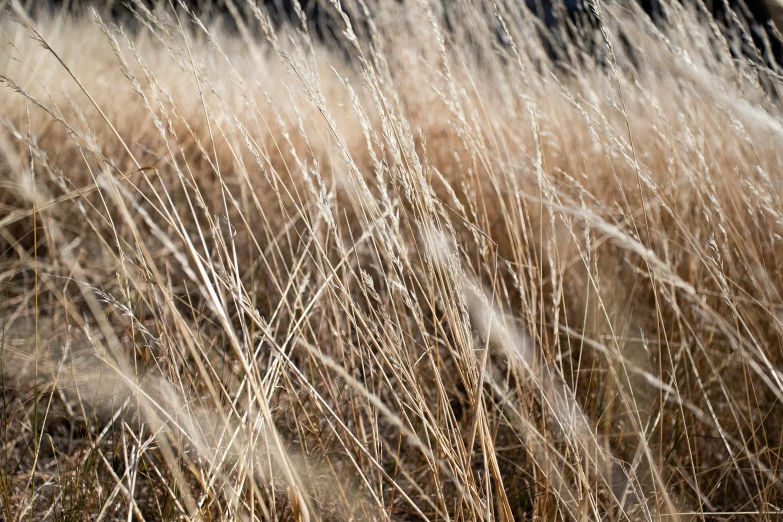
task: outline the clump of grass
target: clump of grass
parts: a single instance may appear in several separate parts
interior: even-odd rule
[[[180,9],[149,11],[137,4],[138,24],[123,29],[98,16],[31,19],[14,4],[2,20],[0,152],[0,291],[2,296],[0,517],[9,520],[332,520],[714,519],[778,517],[781,494],[783,278],[781,271],[781,123],[777,74],[732,56],[719,30],[697,9],[666,3],[668,26],[656,27],[638,13],[595,2],[595,25],[552,34],[516,2],[457,3],[446,17],[437,3],[377,1],[371,9],[359,0],[348,17],[335,0],[330,7],[343,27],[340,45],[318,43],[302,13],[299,27],[277,28],[250,2],[232,32]],[[562,47],[557,64],[546,54],[553,41]]]

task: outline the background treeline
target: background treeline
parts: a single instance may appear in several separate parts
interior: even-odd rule
[[[778,0],[679,0],[703,13],[705,24],[715,23],[724,35],[733,55],[739,59],[748,59],[777,71],[783,60],[783,40],[780,33],[783,10]],[[124,24],[133,25],[142,5],[149,9],[186,9],[202,19],[221,22],[230,28],[236,28],[236,17],[245,20],[253,18],[251,2],[242,0],[27,0],[28,8],[33,12],[83,13],[87,8],[95,8],[99,13]],[[543,36],[549,54],[554,61],[565,60],[562,42],[576,39],[592,49],[593,34],[585,34],[596,30],[599,24],[589,0],[518,0],[519,7],[524,6],[541,20]],[[252,4],[261,8],[277,26],[300,23],[296,14],[295,3],[299,3],[313,33],[321,40],[338,41],[342,31],[340,17],[332,0],[254,0]],[[664,28],[668,10],[660,0],[608,0],[614,4],[625,4],[630,9],[643,13],[660,26]],[[363,27],[362,19],[371,15],[377,0],[338,0],[337,2],[359,28]],[[453,29],[458,23],[462,0],[440,0],[445,27]],[[633,42],[624,38],[622,44],[632,47]],[[400,5],[413,0],[396,0]]]

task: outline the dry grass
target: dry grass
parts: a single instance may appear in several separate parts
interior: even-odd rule
[[[261,11],[233,32],[170,13],[142,15],[146,25],[128,32],[95,18],[29,18],[10,4],[0,22],[4,41],[0,58],[0,301],[2,305],[0,519],[9,520],[525,520],[779,519],[783,485],[781,463],[783,436],[783,207],[779,77],[751,63],[731,58],[721,34],[698,12],[669,4],[671,26],[658,30],[631,9],[596,4],[602,24],[590,38],[595,56],[567,44],[571,67],[550,63],[533,17],[507,1],[454,3],[449,33],[435,3],[378,1],[370,26],[345,29],[341,50],[313,42],[307,31],[274,32]]]

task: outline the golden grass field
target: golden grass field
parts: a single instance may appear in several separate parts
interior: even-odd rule
[[[599,26],[561,47],[565,62],[550,61],[539,21],[511,0],[453,2],[447,31],[440,2],[381,0],[362,28],[338,13],[340,40],[323,43],[303,24],[275,28],[260,9],[233,29],[174,10],[139,13],[143,23],[124,28],[97,15],[30,16],[12,1],[0,17],[0,388],[0,520],[484,521],[539,520],[780,520],[783,497],[783,128],[780,76],[752,59],[732,56],[724,36],[695,4],[666,3],[668,23],[655,27],[638,8],[593,1]]]

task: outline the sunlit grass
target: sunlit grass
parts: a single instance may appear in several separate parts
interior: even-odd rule
[[[514,1],[454,3],[447,31],[439,2],[375,2],[370,19],[333,10],[343,32],[340,42],[319,42],[305,23],[277,29],[259,8],[233,30],[178,10],[140,11],[137,25],[122,28],[97,16],[31,17],[12,5],[0,22],[4,41],[0,58],[0,290],[2,306],[0,520],[470,520],[777,519],[781,493],[783,278],[779,76],[752,62],[732,57],[720,31],[699,11],[668,4],[670,25],[656,28],[641,12],[596,3],[594,25],[575,42],[564,34],[543,36],[540,22]],[[556,43],[564,61],[553,62],[546,49]]]

